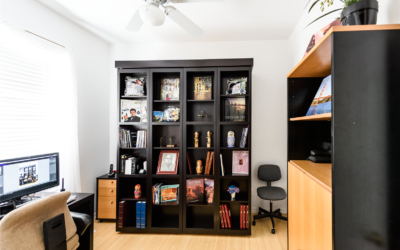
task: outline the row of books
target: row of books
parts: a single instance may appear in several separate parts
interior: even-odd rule
[[[207,153],[206,162],[204,170],[204,174],[209,176],[212,168],[212,173],[214,176],[214,151],[208,151]],[[192,165],[193,163],[193,162],[192,158],[189,152],[187,152],[187,158],[189,170],[190,174],[196,174],[195,168],[196,167]]]
[[[152,186],[152,198],[153,204],[162,204],[160,203],[169,204],[166,202],[173,202],[174,204],[178,204],[179,202],[179,184],[167,185],[163,185],[162,183],[158,183]]]
[[[249,229],[249,205],[245,204],[241,204],[240,207],[240,229]]]
[[[125,201],[121,201],[120,203],[119,201],[118,220],[118,228],[125,228],[130,220],[132,213],[131,214],[132,207],[131,207],[129,202]],[[136,228],[146,229],[146,203],[145,201],[141,201],[136,203]]]
[[[137,202],[136,203],[136,228],[146,229],[146,201],[139,201]]]
[[[203,178],[198,178],[194,179],[188,179],[186,182],[186,189],[187,187],[186,196],[186,202],[189,203],[202,203],[206,202],[208,204],[213,204],[214,198],[214,181],[213,179]]]
[[[121,161],[120,174],[127,175],[135,175],[143,172],[144,173],[143,171],[141,172],[141,167],[139,166],[143,165],[143,169],[146,170],[147,170],[147,161],[144,161],[142,164],[142,159],[138,158],[135,158],[133,155],[129,154],[125,154],[121,155]]]
[[[230,207],[228,202],[225,204],[221,204],[220,207],[220,220],[222,229],[231,229],[232,225],[232,220]],[[241,204],[240,207],[240,229],[244,230],[249,229],[249,206],[246,204]]]
[[[126,148],[146,148],[147,146],[147,130],[131,131],[120,128],[119,131],[120,146]]]

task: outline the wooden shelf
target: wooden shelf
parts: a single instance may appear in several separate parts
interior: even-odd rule
[[[199,203],[187,203],[186,206],[214,206],[214,204]]]
[[[186,122],[187,125],[213,125],[216,123],[214,122]]]
[[[180,203],[176,201],[171,201],[173,202],[164,202],[160,204],[151,204],[154,206],[179,206],[180,204]]]
[[[187,100],[187,102],[214,102],[214,100]]]
[[[159,126],[179,126],[180,124],[180,122],[153,122],[150,124],[154,125]]]
[[[221,125],[248,125],[249,123],[250,122],[242,121],[232,121],[234,122],[230,121],[223,121],[225,122],[220,122]]]
[[[122,178],[146,178],[147,176],[147,174],[142,174],[138,175],[140,174],[132,175],[127,175],[119,174],[119,177]]]
[[[331,113],[327,113],[325,114],[321,114],[309,116],[298,117],[294,118],[290,118],[290,121],[331,121],[332,114]]]
[[[179,179],[180,175],[175,175],[159,174],[154,174],[153,173],[152,178],[174,178]]]
[[[215,178],[215,175],[211,175],[197,174],[189,174],[185,176],[187,177],[185,178]]]
[[[180,103],[180,100],[172,100],[168,101],[164,100],[154,100],[155,103]]]
[[[314,163],[310,161],[304,160],[291,160],[289,163],[293,164],[296,167],[313,179],[319,184],[329,191],[330,192],[332,192],[332,164],[330,163]]]
[[[187,147],[187,149],[194,150],[214,150],[214,147],[209,147],[211,148],[205,147]]]
[[[245,94],[243,95],[221,95],[221,97],[232,98],[243,98],[251,96],[249,94]]]
[[[126,198],[121,198],[122,201],[146,201],[146,197],[135,198],[133,197],[124,197]]]
[[[225,176],[220,176],[221,179],[248,179],[249,177],[249,175],[223,175]]]
[[[239,147],[223,147],[219,148],[225,150],[227,149],[232,150],[249,150],[248,147],[243,148]]]
[[[326,77],[331,74],[331,59],[332,41],[331,36],[333,32],[365,31],[378,30],[387,30],[400,29],[400,24],[396,24],[392,25],[364,25],[342,26],[335,26],[331,28],[319,42],[293,69],[287,76],[287,78],[295,78],[318,77]]]
[[[181,148],[179,147],[153,147],[153,149],[166,150],[178,150]]]
[[[147,96],[121,96],[121,99],[147,99]]]
[[[137,150],[145,150],[148,148],[142,148],[128,147],[120,147],[120,149],[124,149]]]
[[[119,122],[119,125],[147,125],[147,122]]]

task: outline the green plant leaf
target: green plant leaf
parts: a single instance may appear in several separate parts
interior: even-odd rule
[[[309,10],[309,14],[312,9],[320,0],[316,0],[311,6]]]
[[[322,18],[334,12],[342,10],[343,9],[338,9],[331,11],[321,16],[313,21],[307,25],[304,29],[306,28],[313,23]]]

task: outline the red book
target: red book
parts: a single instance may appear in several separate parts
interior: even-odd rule
[[[122,228],[126,226],[127,222],[128,210],[127,212],[128,207],[126,202],[125,201],[121,201],[119,204],[118,219],[118,228]]]
[[[242,221],[243,225],[243,227],[242,225],[243,229],[246,229],[246,205],[243,205],[243,215],[242,215],[243,217]]]
[[[243,229],[243,223],[242,222],[243,218],[242,214],[243,216],[243,205],[240,205],[240,229]]]
[[[222,228],[223,230],[225,228],[224,223],[223,210],[222,206],[223,208],[223,205],[220,205],[220,219]]]
[[[194,174],[195,173],[194,170],[192,163],[191,154],[190,156],[189,152],[187,152],[187,160],[190,174]]]
[[[249,205],[246,205],[246,229],[249,229]]]
[[[229,204],[224,204],[225,214],[226,212],[227,224],[228,228],[231,228],[231,213],[230,209]]]

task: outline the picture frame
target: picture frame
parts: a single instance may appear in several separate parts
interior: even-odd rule
[[[146,77],[135,77],[127,76],[125,80],[125,87],[124,96],[146,96]]]
[[[232,154],[232,175],[249,175],[249,151],[233,151]]]
[[[157,171],[156,174],[168,174],[175,175],[178,173],[179,157],[179,150],[161,150],[160,152],[159,159],[157,167]]]
[[[161,93],[160,100],[168,101],[181,100],[179,99],[180,93],[180,79],[178,78],[163,78],[161,82]]]
[[[227,86],[226,95],[244,95],[246,94],[247,82],[247,77],[243,77],[241,78],[231,79],[227,80]]]

